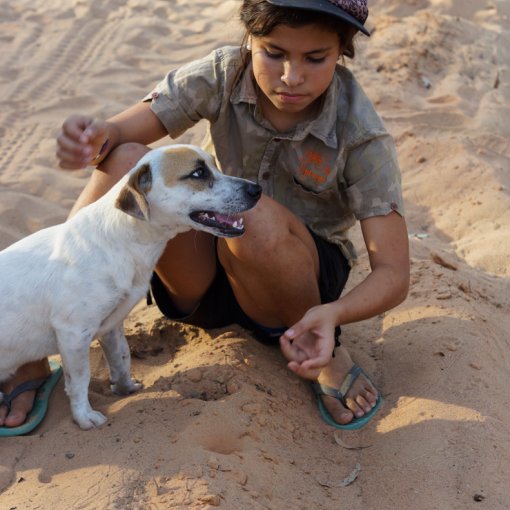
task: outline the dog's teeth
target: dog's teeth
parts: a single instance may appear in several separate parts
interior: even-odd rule
[[[244,226],[242,217],[237,220],[234,221],[232,225],[235,228],[239,230],[242,230]]]

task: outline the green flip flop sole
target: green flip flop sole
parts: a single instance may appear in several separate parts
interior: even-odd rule
[[[312,383],[312,388],[316,396],[320,413],[324,421],[329,425],[337,429],[346,430],[356,430],[365,426],[374,416],[377,412],[382,402],[382,398],[379,394],[375,405],[370,412],[359,418],[354,417],[352,421],[346,424],[340,424],[335,421],[323,403],[321,396],[326,395],[338,399],[345,407],[345,396],[352,385],[359,375],[363,375],[370,380],[367,374],[358,365],[354,364],[338,390],[318,383]]]
[[[62,374],[62,368],[60,364],[53,360],[49,361],[51,373],[37,390],[32,410],[28,413],[26,421],[21,425],[17,427],[0,427],[0,437],[10,437],[23,435],[32,431],[41,423],[45,416],[47,411],[49,399],[52,391]]]

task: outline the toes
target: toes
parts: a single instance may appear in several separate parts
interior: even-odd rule
[[[359,418],[370,412],[376,404],[377,400],[377,392],[373,393],[370,389],[364,389],[357,394],[353,391],[354,396],[347,396],[346,401],[348,408],[353,412],[355,416]]]
[[[356,403],[359,410],[359,411],[354,413],[358,417],[362,417],[365,413],[369,413],[373,407],[374,405],[365,399],[362,395],[358,395],[358,397],[356,397]],[[361,414],[359,412],[360,410]]]
[[[376,390],[370,391],[372,390],[366,390],[359,395],[368,403],[370,407],[368,410],[369,410],[374,407],[376,403],[378,398],[378,394]],[[358,401],[358,402],[361,406],[361,402]]]
[[[352,394],[347,396],[346,399],[347,407],[353,412],[355,416],[359,418],[370,412],[375,406],[377,402],[378,395],[377,391],[371,386],[367,386],[365,389],[361,389],[357,395],[353,388]]]
[[[335,422],[343,425],[351,422],[354,417],[353,412],[343,406],[340,401],[331,397],[326,396],[322,399],[326,408]]]
[[[20,394],[12,400],[10,412],[5,405],[0,406],[0,426],[16,427],[24,423],[28,414],[32,409],[36,393],[36,391],[27,391]],[[45,378],[52,372],[47,359],[28,363],[19,368],[15,375],[9,380],[3,384],[2,389],[8,394],[21,384],[27,381]]]
[[[130,379],[126,382],[119,382],[111,384],[110,387],[113,393],[117,395],[125,396],[137,391],[144,387],[142,383],[134,379]]]
[[[5,418],[7,414],[7,410],[6,406],[2,405],[1,407],[0,405],[0,426],[3,426],[5,422]]]
[[[16,427],[23,424],[24,423],[26,419],[27,413],[23,412],[23,411],[11,409],[11,411],[5,419],[4,421],[4,425],[8,427]]]
[[[4,425],[8,427],[16,427],[21,425],[25,422],[27,415],[32,408],[36,392],[34,391],[28,391],[21,394],[12,401],[11,408],[4,420]]]
[[[349,408],[356,418],[360,418],[360,417],[364,416],[365,412],[364,405],[365,401],[361,398],[358,396],[355,400],[351,398],[346,398],[346,403],[348,408]],[[362,404],[358,403],[358,399],[362,401]]]

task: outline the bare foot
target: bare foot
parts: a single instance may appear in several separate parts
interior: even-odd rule
[[[33,406],[36,390],[31,390],[20,394],[13,400],[9,412],[5,405],[0,405],[0,426],[12,427],[16,427],[24,423],[28,414]],[[20,384],[27,381],[47,377],[51,372],[47,358],[43,360],[26,364],[20,367],[12,378],[1,385],[0,390],[7,394],[9,393]]]
[[[323,404],[327,409],[334,421],[340,424],[346,424],[352,421],[354,417],[359,418],[370,412],[377,402],[378,393],[376,389],[368,379],[361,374],[355,381],[346,395],[346,401],[348,408],[346,408],[335,398],[328,396],[322,396]],[[353,361],[345,347],[341,346],[335,349],[335,355],[328,366],[322,370],[318,379],[319,383],[338,389],[346,376],[353,365]]]

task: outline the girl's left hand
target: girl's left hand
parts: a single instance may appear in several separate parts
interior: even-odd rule
[[[321,305],[312,308],[305,314],[303,318],[285,332],[280,339],[280,344],[282,352],[289,361],[288,368],[303,378],[316,380],[322,369],[330,363],[334,347],[334,338],[335,320],[331,305]]]

